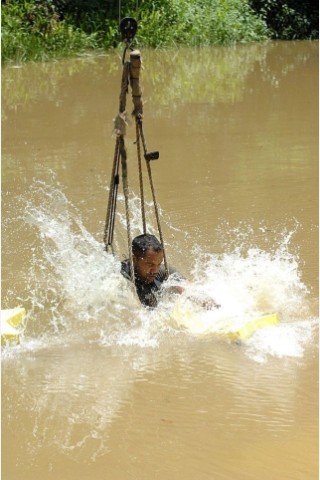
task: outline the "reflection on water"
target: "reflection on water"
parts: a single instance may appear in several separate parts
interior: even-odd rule
[[[317,54],[317,42],[312,42],[299,49],[296,55],[291,54],[294,42],[268,42],[264,44],[238,45],[231,47],[215,47],[194,49],[164,50],[159,51],[147,50],[142,51],[144,64],[143,81],[148,88],[147,99],[153,104],[158,115],[165,115],[182,104],[203,103],[214,104],[218,102],[231,103],[241,100],[245,91],[247,78],[255,69],[259,71],[261,82],[270,84],[273,88],[278,88],[289,73],[306,64]],[[49,63],[28,65],[24,67],[8,67],[4,69],[2,80],[3,104],[4,118],[8,111],[30,106],[42,99],[56,103],[57,94],[66,81],[74,80],[81,75],[90,73],[98,84],[105,81],[120,82],[121,60],[119,54],[112,53],[101,56]],[[33,82],[36,75],[37,82]]]
[[[154,170],[169,261],[193,281],[186,290],[204,292],[221,304],[221,309],[209,312],[192,305],[192,315],[206,326],[205,334],[193,334],[171,315],[177,299],[165,299],[154,312],[144,309],[119,271],[119,260],[125,253],[126,240],[124,202],[120,194],[116,231],[117,259],[102,250],[102,237],[114,141],[111,137],[112,120],[117,110],[120,70],[118,54],[3,70],[3,308],[24,304],[29,313],[21,345],[2,349],[3,475],[16,480],[111,478],[115,480],[138,479],[183,479],[294,480],[317,478],[318,331],[317,306],[317,157],[315,92],[318,44],[314,42],[273,42],[263,45],[143,53],[145,68],[143,78],[147,135],[151,145],[160,145],[161,157]],[[240,345],[215,335],[218,326],[244,321],[274,310],[279,314],[282,324],[259,331]],[[130,208],[134,235],[141,232],[137,181],[134,176],[132,134],[127,128],[130,177]],[[150,201],[146,210],[148,230],[156,230]]]

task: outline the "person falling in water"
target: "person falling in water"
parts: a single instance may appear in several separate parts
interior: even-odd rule
[[[162,288],[163,284],[167,278],[165,268],[163,264],[164,254],[162,245],[154,235],[148,234],[143,234],[134,238],[132,242],[132,250],[135,284],[136,290],[141,303],[148,307],[156,307],[161,296],[168,289]],[[201,294],[201,299],[193,296],[189,298],[205,308],[218,308],[219,306],[210,298],[204,298]],[[129,258],[121,262],[121,272],[124,277],[131,281],[130,263]],[[185,279],[173,268],[169,267],[169,276],[174,275],[176,281],[181,282]],[[169,287],[170,293],[182,294],[184,290],[182,285],[177,285]]]

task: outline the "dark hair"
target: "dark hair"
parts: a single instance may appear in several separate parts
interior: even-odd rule
[[[163,248],[161,244],[157,238],[153,235],[149,234],[143,234],[134,238],[132,242],[132,251],[134,256],[141,256],[148,250],[152,250],[158,252],[163,251]]]

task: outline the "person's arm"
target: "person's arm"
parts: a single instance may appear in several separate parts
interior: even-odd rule
[[[188,289],[181,284],[178,283],[183,282],[187,282],[191,287],[192,283],[188,281],[178,272],[174,269],[170,267],[169,270],[169,275],[176,275],[176,280],[178,284],[174,284],[167,287],[166,290],[169,293],[183,294],[186,293],[186,297],[190,300],[203,308],[208,310],[222,307],[216,303],[213,299],[203,292],[188,294]]]

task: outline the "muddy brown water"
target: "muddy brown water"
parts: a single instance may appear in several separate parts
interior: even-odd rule
[[[318,42],[274,42],[224,48],[186,49],[174,51],[142,51],[144,66],[141,78],[144,102],[144,126],[148,149],[160,151],[160,160],[151,163],[168,259],[198,287],[221,303],[220,318],[278,312],[281,325],[258,332],[240,346],[212,333],[201,336],[171,322],[167,303],[157,312],[145,312],[124,289],[112,259],[103,254],[102,241],[114,144],[112,120],[117,112],[121,72],[121,52],[50,63],[4,67],[2,74],[2,308],[24,305],[29,314],[20,345],[2,348],[2,478],[7,480],[88,479],[229,480],[314,480],[318,475]],[[128,126],[126,138],[134,234],[140,231],[138,182],[133,124]],[[117,256],[127,255],[122,189],[115,231]],[[155,230],[151,198],[147,189],[148,228]]]

